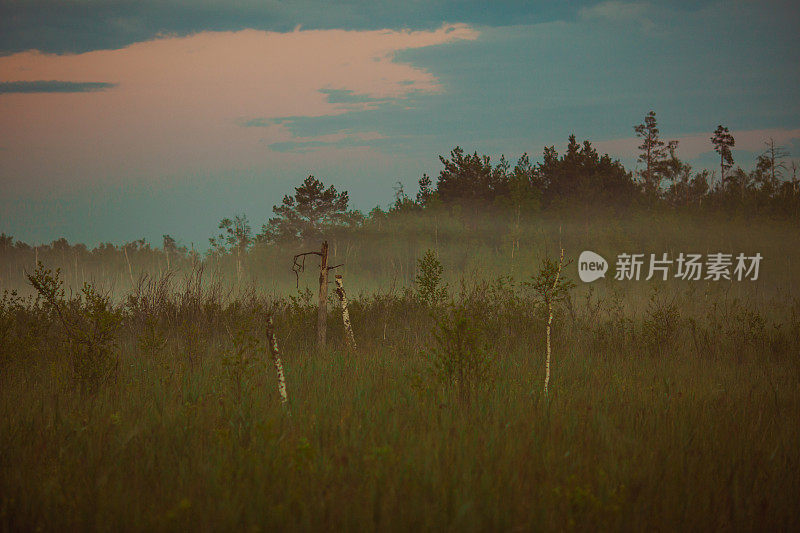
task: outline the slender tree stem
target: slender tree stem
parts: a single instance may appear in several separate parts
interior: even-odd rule
[[[288,398],[285,377],[279,349],[277,339],[274,330],[274,325],[272,316],[269,316],[267,320],[267,333],[271,355],[277,372],[278,382],[278,390],[281,398],[281,402],[284,407],[288,409]]]
[[[546,371],[544,387],[544,393],[547,394],[549,385],[550,377],[551,344],[551,326],[553,318],[552,299],[552,295],[547,297],[546,301],[548,309],[548,319],[546,329]],[[559,263],[551,293],[555,294],[563,264],[564,254],[564,249],[561,248]]]
[[[317,342],[319,350],[323,350],[325,346],[326,342],[327,308],[327,298],[328,268],[327,264],[328,256],[328,241],[323,241],[321,251],[321,260],[319,280],[318,320],[317,327]]]
[[[347,297],[343,285],[342,275],[335,275],[336,292],[340,300],[341,306],[342,316],[346,337],[347,343],[351,350],[356,351],[356,344],[349,314]]]

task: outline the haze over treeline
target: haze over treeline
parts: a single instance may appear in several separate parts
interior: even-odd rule
[[[652,110],[634,130],[641,142],[637,167],[631,170],[605,153],[601,155],[588,139],[581,142],[572,134],[563,152],[547,145],[537,163],[526,152],[515,163],[455,147],[448,155],[440,156],[441,167],[437,176],[422,175],[416,191],[408,191],[398,182],[388,208],[377,207],[366,213],[351,208],[349,194],[315,176],[308,176],[273,209],[275,216],[265,221],[250,221],[245,213],[233,213],[218,223],[219,234],[211,236],[208,243],[183,243],[166,228],[160,244],[140,239],[120,245],[104,243],[92,248],[60,238],[47,245],[33,246],[4,233],[0,237],[0,281],[4,289],[24,285],[24,272],[40,261],[65,271],[67,282],[77,286],[88,279],[133,286],[142,272],[160,274],[203,264],[227,272],[229,281],[263,284],[263,278],[271,274],[264,257],[286,257],[281,250],[315,246],[324,238],[332,241],[332,254],[347,260],[358,246],[385,240],[382,250],[390,250],[389,241],[414,243],[404,260],[374,268],[370,275],[398,276],[405,281],[412,279],[415,258],[427,235],[433,247],[475,238],[497,254],[506,253],[513,264],[528,222],[549,219],[587,226],[595,218],[617,220],[664,215],[711,218],[720,221],[758,217],[778,221],[796,221],[800,215],[800,193],[796,163],[790,160],[788,152],[769,138],[750,172],[732,158],[736,135],[721,125],[709,137],[721,161],[717,169],[695,169],[680,159],[679,142],[661,138],[655,114]],[[362,253],[360,269],[371,271]]]

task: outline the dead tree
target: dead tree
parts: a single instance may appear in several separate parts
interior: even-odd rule
[[[342,316],[345,332],[347,344],[350,349],[354,351],[356,350],[356,344],[349,315],[347,297],[343,285],[342,275],[338,274],[335,276],[336,292],[339,298],[341,306]]]
[[[321,251],[321,258],[319,280],[319,297],[318,306],[317,329],[317,343],[319,348],[324,349],[326,342],[327,305],[328,266],[327,268],[328,250],[328,245],[327,241],[323,241]]]
[[[328,266],[328,242],[323,240],[321,250],[301,253],[294,256],[292,269],[296,276],[298,289],[299,287],[299,273],[304,271],[305,257],[309,255],[317,255],[321,257],[319,280],[319,292],[317,326],[317,343],[319,349],[324,349],[326,342],[327,306],[328,271],[343,265]],[[300,263],[297,259],[301,259]]]

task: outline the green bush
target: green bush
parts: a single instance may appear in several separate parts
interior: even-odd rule
[[[59,270],[53,271],[39,263],[34,273],[28,275],[28,279],[44,302],[47,310],[56,323],[56,318],[61,327],[61,341],[69,356],[74,375],[79,382],[82,391],[91,393],[96,392],[97,388],[111,378],[117,369],[116,336],[122,317],[110,304],[110,297],[101,293],[91,285],[85,282],[80,296],[66,299]]]
[[[443,304],[446,300],[448,295],[447,290],[447,285],[442,283],[443,268],[434,250],[428,249],[422,258],[417,261],[418,273],[415,279],[416,290],[416,294],[419,300],[424,304],[430,307],[435,308]]]
[[[443,314],[437,321],[433,336],[433,342],[428,349],[433,374],[441,383],[455,385],[461,398],[468,401],[473,391],[485,384],[489,375],[492,360],[480,322],[480,318],[470,313],[462,306],[454,306],[451,310]]]

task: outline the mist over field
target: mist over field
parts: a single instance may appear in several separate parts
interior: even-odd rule
[[[579,169],[568,151],[553,168],[516,166],[513,172],[476,155],[464,158],[456,151],[434,182],[424,175],[414,200],[398,188],[393,206],[364,215],[348,209],[347,194],[310,176],[275,208],[275,215],[255,236],[245,215],[223,219],[206,255],[180,246],[168,235],[159,248],[142,241],[90,250],[61,241],[39,248],[4,240],[3,284],[17,289],[2,300],[3,421],[4,520],[8,526],[151,529],[268,527],[313,528],[539,529],[760,528],[792,529],[797,523],[798,468],[796,416],[800,413],[800,299],[796,296],[800,238],[795,195],[787,208],[762,188],[748,187],[749,201],[763,206],[750,217],[742,216],[742,192],[729,183],[698,197],[695,205],[670,205],[669,189],[653,192],[615,167],[630,196],[606,201],[565,185],[582,172],[546,174],[554,169]],[[586,250],[607,262],[605,276],[588,283],[580,282],[580,254]],[[346,316],[341,294],[319,280],[321,256],[346,287]],[[641,254],[641,270],[625,269],[625,254]],[[584,149],[584,164],[597,157]]]
[[[0,1],[0,528],[4,531],[453,530],[457,531],[800,530],[800,131],[796,6],[785,2],[657,4],[642,2],[515,3],[429,2],[424,9],[394,2],[278,5],[162,2],[137,6],[115,0],[78,4],[37,3],[36,7]]]

